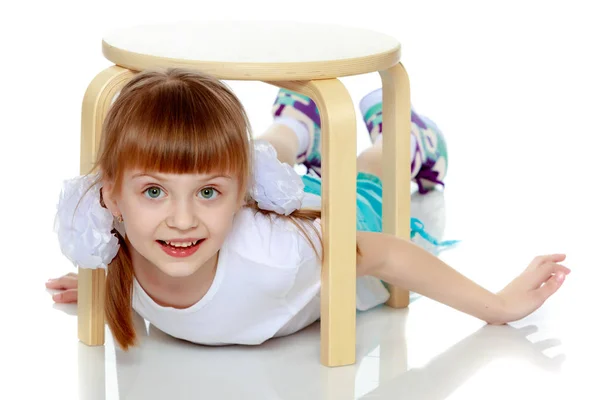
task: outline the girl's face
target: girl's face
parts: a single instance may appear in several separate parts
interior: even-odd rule
[[[162,272],[172,277],[184,277],[192,275],[213,258],[221,247],[232,227],[233,218],[241,203],[237,177],[199,174],[177,174],[145,173],[141,171],[133,170],[125,172],[121,194],[117,200],[105,195],[105,202],[114,214],[122,214],[127,239],[138,253]],[[105,187],[110,194],[110,184]]]

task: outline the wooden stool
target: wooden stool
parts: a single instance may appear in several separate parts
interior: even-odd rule
[[[383,188],[383,232],[409,239],[410,229],[410,94],[407,74],[400,62],[400,45],[394,38],[374,32],[332,25],[266,22],[198,22],[134,27],[113,32],[103,39],[103,55],[115,65],[99,73],[90,84],[83,99],[80,168],[82,175],[89,172],[98,150],[103,121],[114,97],[136,72],[154,67],[185,67],[202,71],[223,80],[256,80],[303,94],[314,100],[321,115],[322,133],[322,218],[324,250],[321,297],[321,363],[327,367],[355,364],[356,326],[356,161],[357,146],[355,109],[350,95],[338,78],[379,71],[383,85],[384,157]],[[78,337],[86,345],[104,345],[104,314],[105,270],[79,269]],[[408,307],[409,293],[400,288],[390,286],[391,296],[388,305],[398,308]]]

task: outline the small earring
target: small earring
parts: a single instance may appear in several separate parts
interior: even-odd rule
[[[123,219],[122,215],[117,215],[119,216],[115,216],[117,217],[117,221],[120,223],[124,222],[123,221]]]

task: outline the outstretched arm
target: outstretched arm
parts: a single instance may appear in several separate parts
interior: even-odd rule
[[[357,232],[357,238],[362,254],[357,260],[357,274],[374,276],[386,282],[420,294],[492,324],[502,324],[520,319],[534,312],[553,294],[558,290],[570,270],[558,263],[566,259],[565,255],[559,254],[536,257],[526,269],[499,293],[492,293],[464,276],[432,254],[413,243],[387,234],[371,232]]]

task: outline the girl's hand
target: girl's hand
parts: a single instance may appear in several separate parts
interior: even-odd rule
[[[73,273],[69,273],[61,277],[55,279],[51,279],[46,282],[46,288],[57,290],[61,291],[53,295],[53,300],[57,303],[77,303],[77,289],[78,285],[77,274]]]
[[[535,258],[526,269],[526,270],[499,292],[498,295],[502,300],[504,309],[503,316],[499,321],[489,321],[493,324],[502,324],[524,318],[535,311],[542,306],[544,302],[560,288],[565,278],[572,271],[559,263],[566,259],[566,255],[562,254],[553,254],[555,255],[540,256]]]

